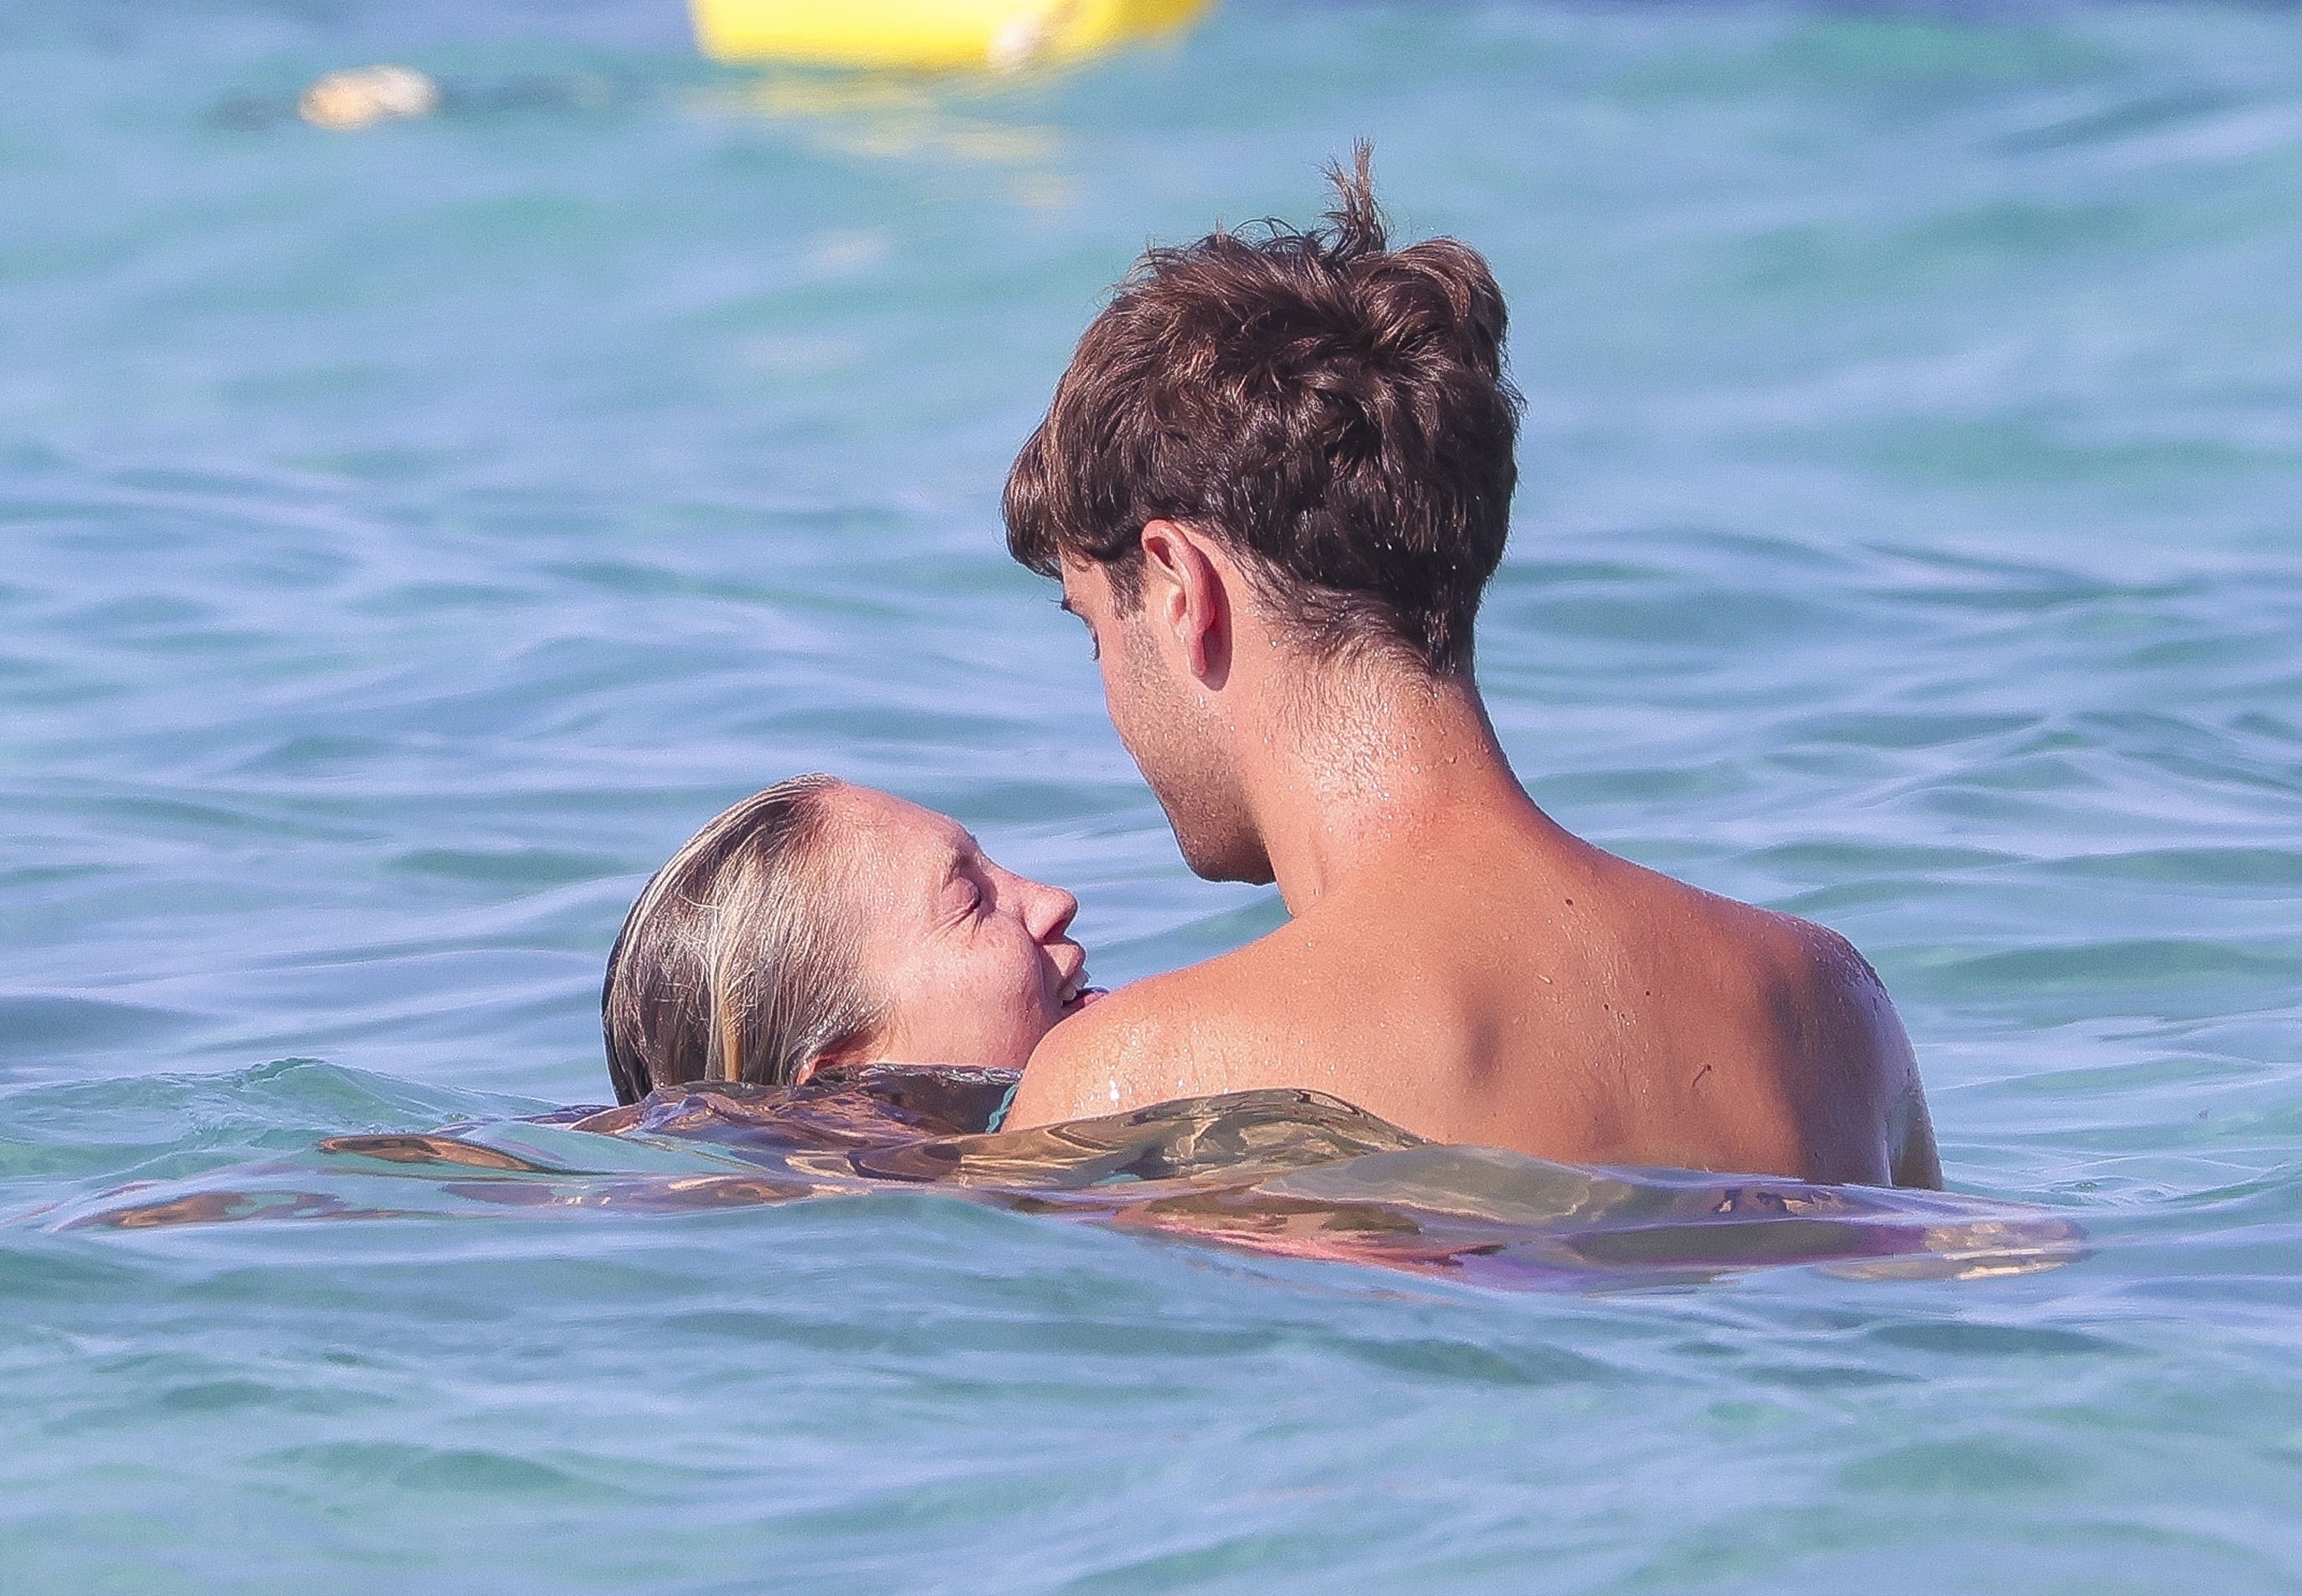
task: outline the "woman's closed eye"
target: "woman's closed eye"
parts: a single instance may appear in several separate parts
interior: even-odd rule
[[[954,878],[946,893],[954,920],[979,918],[988,905],[989,896],[983,886],[970,876],[962,875]]]

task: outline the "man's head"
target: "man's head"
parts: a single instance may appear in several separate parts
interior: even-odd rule
[[[1469,675],[1474,617],[1507,538],[1519,398],[1502,372],[1506,308],[1491,273],[1476,252],[1449,239],[1390,249],[1361,145],[1354,172],[1332,171],[1339,198],[1323,229],[1298,232],[1275,223],[1147,253],[1082,338],[1046,416],[1012,468],[1004,504],[1011,552],[1031,569],[1064,579],[1071,608],[1107,612],[1095,623],[1115,724],[1169,812],[1190,863],[1204,875],[1256,875],[1253,839],[1241,837],[1238,777],[1209,743],[1189,677],[1167,668],[1143,636],[1147,573],[1168,592],[1197,572],[1232,576],[1305,685],[1348,667],[1371,666],[1445,678]]]

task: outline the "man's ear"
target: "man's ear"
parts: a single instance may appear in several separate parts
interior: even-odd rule
[[[1179,523],[1162,519],[1147,522],[1141,533],[1145,617],[1164,643],[1172,643],[1189,674],[1205,686],[1220,691],[1227,680],[1231,651],[1233,597],[1225,571],[1203,535]]]

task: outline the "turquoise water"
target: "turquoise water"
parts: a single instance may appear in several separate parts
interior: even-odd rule
[[[1315,164],[1366,133],[1401,223],[1477,242],[1511,294],[1528,416],[1516,546],[1486,609],[1480,664],[1505,739],[1535,794],[1578,831],[1704,885],[1823,919],[1872,955],[1917,1037],[1954,1188],[2048,1205],[2089,1234],[2089,1261],[2004,1281],[1876,1281],[1779,1268],[1685,1289],[1511,1295],[1343,1264],[1242,1256],[915,1195],[707,1214],[0,1233],[0,1558],[24,1592],[2292,1591],[2302,1588],[2302,15],[2263,7],[1656,9],[1233,3],[1184,42],[1048,82],[863,85],[706,69],[668,7],[65,4],[0,9],[0,1211],[307,1153],[324,1135],[404,1132],[606,1096],[593,1012],[600,961],[643,877],[716,807],[790,770],[827,767],[954,811],[1012,866],[1076,887],[1099,976],[1127,979],[1230,945],[1274,922],[1269,895],[1193,882],[1106,723],[1078,631],[999,550],[996,488],[1098,292],[1147,238],[1310,207]],[[403,59],[466,88],[451,115],[337,136],[253,115],[326,69]]]

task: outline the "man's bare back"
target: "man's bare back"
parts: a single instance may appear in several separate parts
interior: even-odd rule
[[[1109,1112],[1184,1095],[1290,1086],[1323,1089],[1435,1141],[1502,1147],[1565,1162],[1680,1166],[1874,1184],[1939,1185],[1939,1167],[1910,1046],[1875,975],[1844,939],[1819,927],[1702,893],[1584,844],[1538,817],[1508,827],[1473,821],[1455,841],[1477,867],[1449,869],[1426,844],[1367,861],[1367,878],[1231,954],[1125,988],[1056,1029],[1034,1056],[1010,1121],[1020,1126]]]
[[[1018,1127],[1229,1089],[1323,1088],[1423,1135],[1574,1161],[1674,1165],[1844,1181],[1937,1183],[1936,1155],[1909,1044],[1875,975],[1843,940],[1815,926],[1701,893],[1582,844],[1534,806],[1499,743],[1472,671],[1473,624],[1508,535],[1519,399],[1503,372],[1504,303],[1484,261],[1453,239],[1390,248],[1362,147],[1322,231],[1222,234],[1148,255],[1084,336],[1047,415],[1010,473],[1005,505],[1011,551],[1062,586],[1095,642],[1113,727],[1164,806],[1187,863],[1203,878],[1278,884],[1290,922],[1235,953],[1128,988],[1055,1027],[1033,1053],[1010,1118]]]

